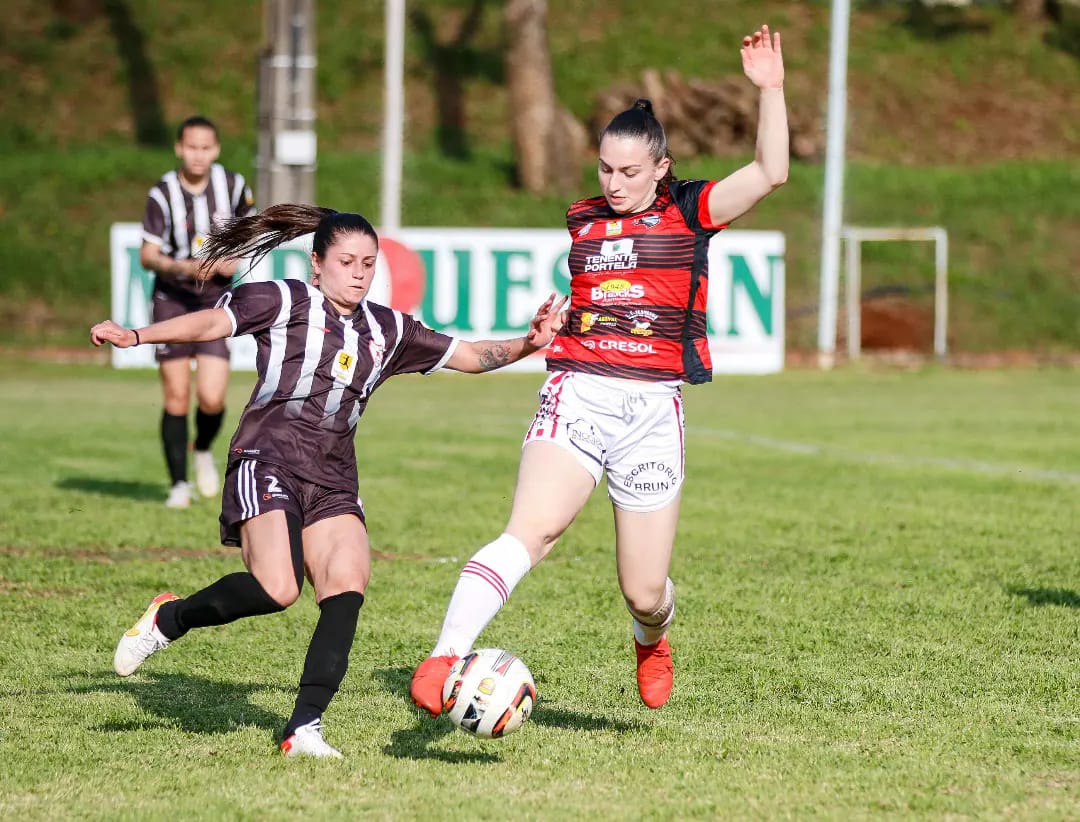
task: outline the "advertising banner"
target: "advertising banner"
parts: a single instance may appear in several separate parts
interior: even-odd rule
[[[568,234],[560,229],[408,228],[381,237],[377,276],[368,298],[412,314],[432,328],[464,339],[494,339],[521,336],[536,308],[552,291],[569,294]],[[778,232],[726,230],[715,236],[710,245],[709,339],[715,373],[769,373],[782,370],[784,359],[784,235]],[[141,229],[138,223],[116,223],[111,228],[112,320],[131,328],[149,324],[154,275],[139,264]],[[236,281],[309,277],[310,235],[275,249],[251,269],[241,268]],[[127,349],[113,349],[112,362],[115,367],[155,367],[151,345]],[[252,370],[255,362],[255,341],[249,336],[231,340],[231,359],[234,369]],[[543,371],[544,361],[538,354],[510,367],[515,370]]]

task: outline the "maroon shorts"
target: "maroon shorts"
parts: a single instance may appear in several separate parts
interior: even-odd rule
[[[216,298],[210,299],[200,294],[189,295],[155,289],[152,301],[152,321],[158,322],[207,308],[212,308],[216,303]],[[230,352],[226,339],[207,342],[171,344],[160,344],[156,346],[155,357],[157,362],[181,358],[188,358],[198,355],[208,355],[229,359]]]
[[[363,523],[365,519],[362,503],[356,493],[313,484],[296,476],[282,466],[250,459],[231,461],[226,471],[223,488],[220,532],[222,544],[236,546],[241,544],[240,526],[247,520],[269,511],[280,510],[297,515],[304,528],[326,518],[346,514],[355,514]]]

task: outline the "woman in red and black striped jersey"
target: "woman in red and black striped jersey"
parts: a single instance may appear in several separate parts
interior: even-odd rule
[[[712,371],[706,335],[707,253],[710,238],[787,180],[789,150],[780,37],[764,26],[741,42],[743,72],[761,90],[755,160],[720,181],[676,181],[664,131],[647,100],[616,116],[600,135],[598,173],[602,195],[573,203],[566,214],[570,234],[571,308],[569,319],[548,350],[549,377],[540,392],[540,406],[525,437],[511,515],[503,533],[473,556],[461,572],[435,648],[414,674],[410,692],[416,704],[437,716],[441,711],[441,687],[453,662],[468,651],[523,576],[545,556],[579,513],[604,474],[614,511],[618,581],[632,618],[640,699],[655,709],[668,700],[673,684],[672,654],[666,636],[675,612],[674,586],[668,576],[684,475],[684,421],[680,384],[710,381]]]
[[[298,598],[307,571],[321,611],[305,662],[294,710],[285,728],[281,748],[287,755],[341,756],[322,739],[321,717],[343,679],[370,571],[369,544],[358,488],[354,428],[375,389],[395,373],[429,373],[444,368],[470,373],[490,372],[547,346],[564,321],[564,301],[551,296],[537,311],[524,338],[468,343],[431,330],[412,317],[365,299],[374,274],[379,242],[371,225],[362,216],[307,206],[280,205],[255,216],[229,221],[212,232],[204,247],[203,270],[211,272],[222,259],[261,255],[280,243],[313,232],[312,285],[296,279],[243,284],[224,294],[215,307],[132,330],[105,321],[91,328],[91,341],[125,347],[142,343],[191,343],[253,333],[257,346],[257,381],[230,445],[220,518],[222,543],[240,546],[246,572],[234,573],[183,599],[167,592],[159,594],[115,648],[114,667],[121,676],[131,675],[149,656],[193,629],[284,610]]]
[[[216,163],[221,148],[216,126],[208,119],[199,115],[187,118],[178,128],[175,152],[181,167],[166,173],[148,192],[142,226],[141,265],[155,274],[151,308],[155,322],[213,306],[230,283],[237,266],[234,260],[221,260],[208,277],[198,277],[199,260],[195,257],[214,224],[226,220],[255,212],[253,194],[242,176]],[[195,362],[196,401],[194,454],[195,482],[199,493],[210,498],[218,493],[220,480],[210,448],[222,424],[229,373],[229,348],[224,340],[183,344],[163,344],[156,347],[155,357],[159,365],[163,397],[161,436],[171,487],[165,505],[172,508],[188,508],[193,493],[188,478],[188,418],[190,407],[191,361]]]

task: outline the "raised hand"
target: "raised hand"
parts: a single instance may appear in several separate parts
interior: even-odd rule
[[[542,348],[548,345],[564,324],[566,319],[566,308],[569,300],[568,296],[557,300],[557,294],[553,292],[539,308],[531,320],[526,339],[529,345],[536,348]]]
[[[744,37],[740,51],[744,73],[759,89],[782,88],[784,80],[784,69],[779,32],[771,34],[767,25],[763,25],[761,29],[748,36]]]

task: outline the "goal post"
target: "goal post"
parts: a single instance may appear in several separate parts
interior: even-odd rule
[[[856,361],[861,355],[861,246],[865,242],[904,241],[932,241],[934,245],[935,273],[934,296],[934,354],[939,359],[944,359],[947,352],[948,291],[947,274],[948,240],[947,231],[942,227],[917,227],[913,228],[844,226],[841,232],[841,238],[845,246],[845,272],[848,358]]]

